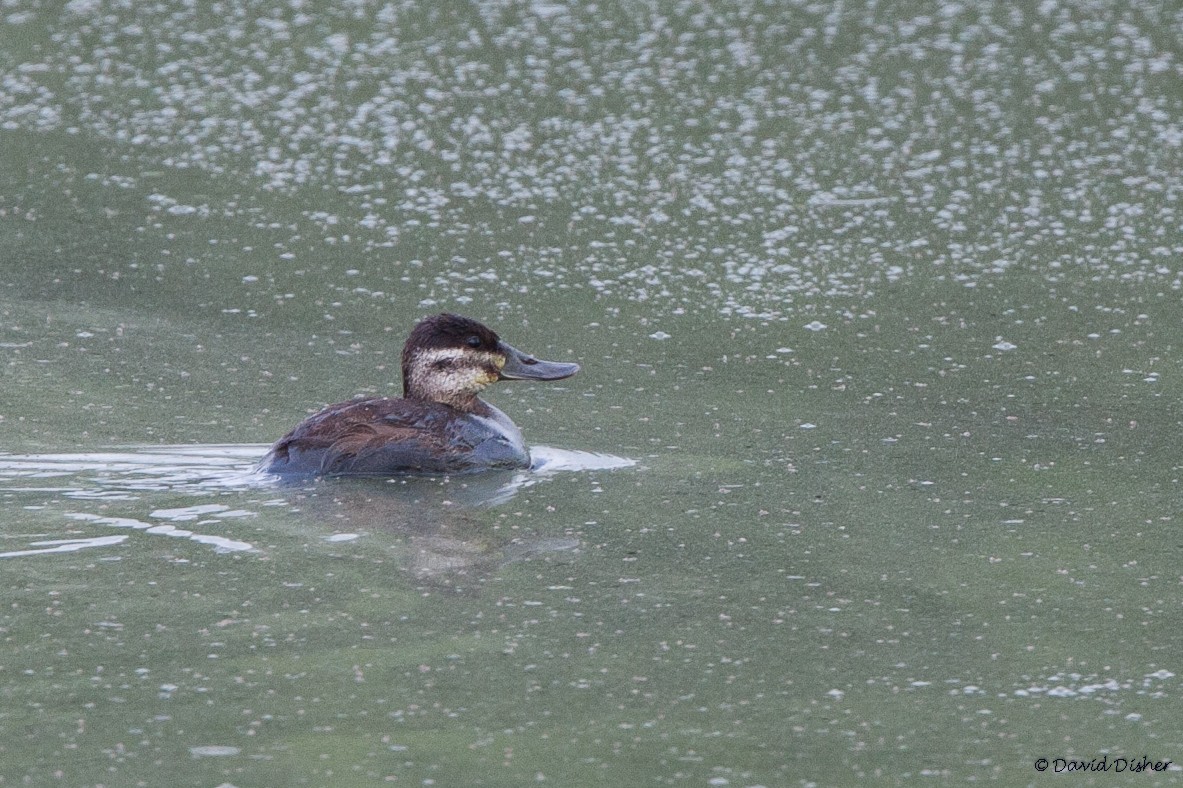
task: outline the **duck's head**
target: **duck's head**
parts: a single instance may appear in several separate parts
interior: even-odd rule
[[[404,398],[444,403],[465,411],[479,410],[477,394],[489,385],[500,380],[560,380],[573,375],[580,370],[579,364],[541,361],[508,345],[493,331],[476,320],[451,313],[442,313],[424,319],[415,326],[405,344],[402,356]]]

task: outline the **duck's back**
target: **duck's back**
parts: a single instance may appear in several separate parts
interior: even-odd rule
[[[351,475],[386,475],[412,473],[455,473],[494,468],[527,468],[531,462],[519,430],[503,413],[483,402],[486,414],[469,414],[441,403],[405,399],[373,398],[334,404],[305,420],[273,446],[259,468],[265,472],[282,474]]]

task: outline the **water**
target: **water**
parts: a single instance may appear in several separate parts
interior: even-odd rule
[[[30,784],[324,785],[633,785],[795,785],[1042,782],[1036,759],[1173,760],[1183,752],[1176,519],[1181,470],[1174,449],[1181,241],[1180,9],[1159,2],[649,5],[310,3],[197,6],[73,1],[64,10],[14,2],[0,21],[0,564],[0,782]],[[523,351],[582,364],[580,375],[557,384],[499,384],[489,397],[521,426],[537,462],[531,471],[449,479],[343,480],[286,484],[252,471],[267,444],[326,401],[397,393],[400,344],[417,317],[445,308],[482,318]],[[1077,772],[1079,784],[1176,783],[1175,765],[1161,772]]]

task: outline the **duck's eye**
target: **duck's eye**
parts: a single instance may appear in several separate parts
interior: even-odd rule
[[[473,348],[478,348],[482,346],[482,341],[480,337],[474,335],[467,338],[466,343],[469,346]]]

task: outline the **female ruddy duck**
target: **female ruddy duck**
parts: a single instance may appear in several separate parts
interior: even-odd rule
[[[510,346],[489,328],[471,318],[445,313],[423,319],[412,331],[402,351],[403,398],[367,398],[332,405],[306,419],[272,446],[259,469],[276,474],[377,475],[468,472],[486,469],[529,468],[530,457],[519,428],[503,413],[477,396],[487,386],[499,380],[560,380],[574,375],[580,369],[578,364],[541,361]]]

